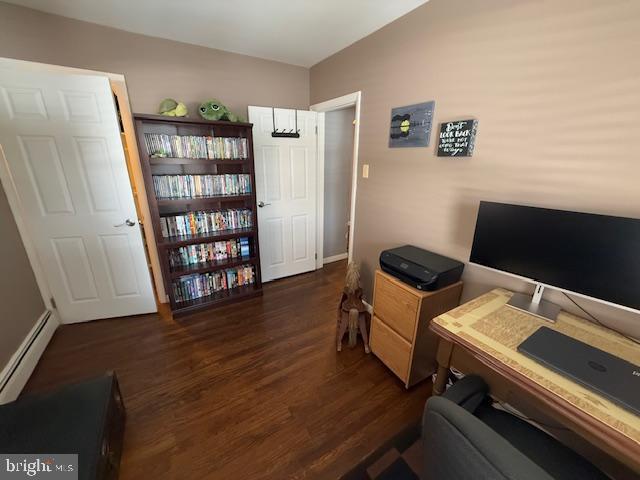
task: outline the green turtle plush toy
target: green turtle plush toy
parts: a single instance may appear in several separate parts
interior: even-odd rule
[[[198,111],[201,117],[207,120],[215,121],[219,120],[235,122],[241,121],[241,118],[233,113],[217,99],[211,99],[202,103],[199,107]]]
[[[166,98],[161,102],[158,110],[160,114],[167,116],[183,117],[187,115],[188,111],[186,105],[183,103],[170,98]]]

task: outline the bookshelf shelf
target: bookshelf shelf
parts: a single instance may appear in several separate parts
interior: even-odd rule
[[[162,157],[151,157],[148,162],[152,165],[244,165],[252,161],[249,159],[205,159]]]
[[[227,128],[227,127],[239,130],[251,130],[253,124],[245,122],[212,121],[208,121],[192,117],[169,117],[157,114],[144,114],[138,113],[134,115],[135,119],[148,124],[156,123],[162,125],[170,124],[175,125],[193,125],[200,126],[205,125],[214,129],[217,127]]]
[[[253,200],[253,194],[243,194],[241,195],[223,195],[207,197],[187,198],[167,198],[157,199],[158,207],[171,206],[177,206],[186,207],[191,210],[205,209],[209,207],[214,207],[223,202],[234,202],[248,200]]]
[[[248,285],[218,292],[206,297],[202,297],[197,299],[179,302],[172,309],[174,317],[178,317],[191,314],[203,310],[222,305],[227,304],[261,295],[262,291],[261,287],[254,285]]]
[[[203,243],[207,243],[243,237],[248,237],[255,236],[257,230],[253,227],[247,228],[221,231],[213,233],[200,234],[185,236],[161,237],[160,244],[166,248],[172,248],[196,244]]]
[[[257,207],[255,193],[246,194],[188,198],[165,198],[155,196],[154,175],[230,175],[250,179],[251,189],[255,191],[254,155],[252,141],[252,123],[213,122],[192,118],[167,117],[158,115],[135,114],[134,119],[143,174],[165,287],[173,315],[177,317],[256,296],[262,293],[259,250],[256,220]],[[253,226],[185,236],[164,237],[161,230],[167,226],[163,216],[187,215],[191,212],[223,212],[215,218],[231,218],[238,213],[244,215],[241,210],[249,210],[244,218],[252,218]],[[248,238],[250,255],[226,260],[213,260],[181,267],[171,267],[170,255],[181,255],[173,250],[183,247],[237,239],[243,237]],[[253,283],[217,292],[209,296],[179,301],[174,290],[174,282],[180,286],[180,298],[194,296],[188,277],[203,278],[237,273],[237,281],[251,279],[250,270],[246,269],[241,278],[242,266],[253,266]],[[210,156],[242,156],[246,154],[248,158],[179,158],[176,154],[191,156],[206,156],[206,149]],[[157,148],[159,141],[166,142],[175,142],[170,148]],[[212,152],[210,146],[223,144],[226,148]],[[157,152],[173,154],[173,156],[151,156]],[[184,289],[184,281],[189,285],[189,292]],[[235,220],[224,220],[234,224]],[[213,140],[200,137],[214,137]]]
[[[172,268],[170,274],[172,278],[177,278],[181,276],[194,274],[195,273],[203,273],[250,264],[255,264],[256,260],[255,257],[238,257],[228,260],[212,261],[204,263],[195,264],[183,267]]]

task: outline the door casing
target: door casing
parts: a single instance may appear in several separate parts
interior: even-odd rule
[[[361,103],[361,92],[359,91],[311,105],[310,110],[320,112],[327,112],[355,106],[354,142],[353,147],[350,215],[348,253],[348,263],[353,260],[354,233],[355,227],[356,201],[358,177],[359,134]],[[317,188],[318,202],[321,209],[317,218],[317,249],[318,255],[317,268],[322,268],[323,254],[324,214],[323,210],[324,200],[324,160],[325,124],[323,115],[322,122],[318,121],[318,184]]]

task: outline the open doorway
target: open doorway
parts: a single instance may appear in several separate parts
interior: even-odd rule
[[[317,249],[318,255],[317,268],[321,268],[323,264],[347,258],[350,262],[353,257],[354,232],[358,171],[359,127],[361,92],[355,92],[312,105],[310,110],[325,114],[318,121],[318,142],[319,146],[318,165],[318,234]],[[329,210],[325,213],[325,208]]]
[[[324,204],[323,227],[323,265],[348,258],[352,174],[352,167],[355,123],[355,105],[325,113],[324,166]]]

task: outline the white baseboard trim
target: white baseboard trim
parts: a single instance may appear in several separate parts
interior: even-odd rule
[[[373,315],[373,306],[365,301],[363,299],[363,302],[369,314]]]
[[[345,253],[323,258],[323,265],[325,264],[332,263],[338,261],[343,260],[348,258],[348,254],[346,251]]]
[[[4,368],[0,373],[0,404],[4,404],[16,400],[23,389],[36,366],[42,354],[60,323],[56,312],[47,310],[43,313],[25,339]]]

